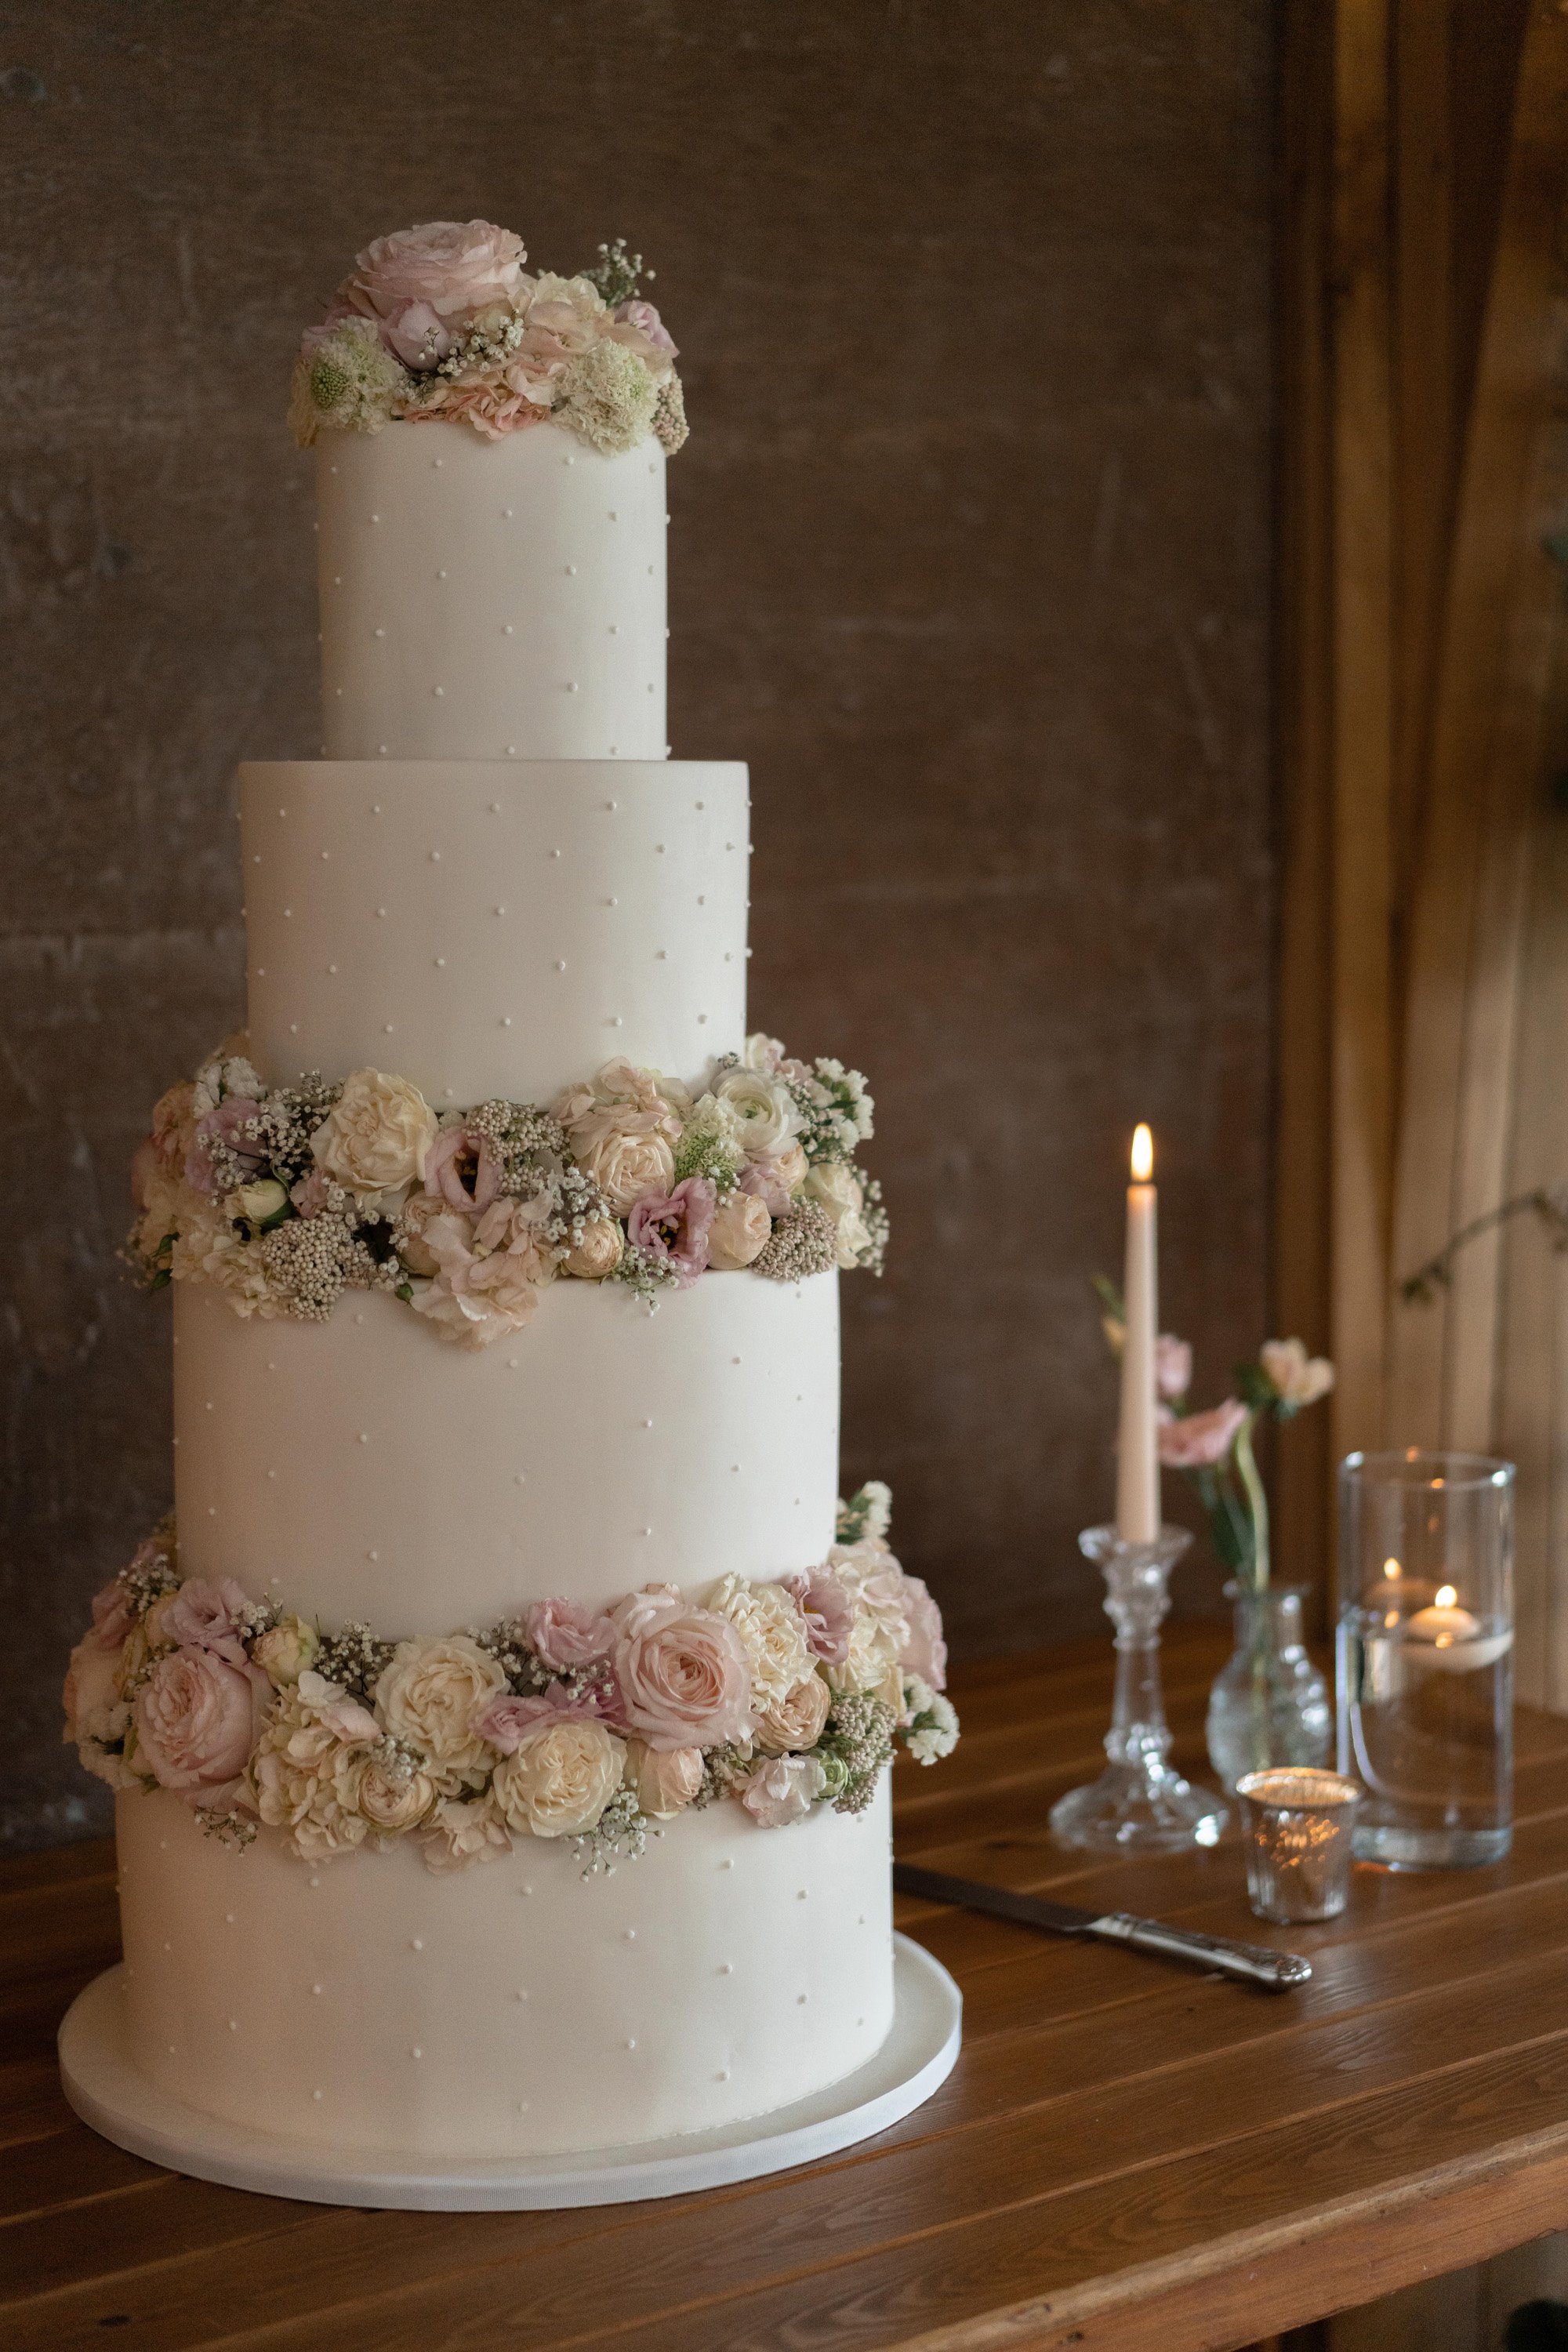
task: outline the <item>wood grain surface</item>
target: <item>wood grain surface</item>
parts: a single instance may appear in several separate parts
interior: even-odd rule
[[[239,758],[312,756],[319,742],[310,478],[283,425],[290,350],[367,238],[416,219],[482,213],[517,226],[540,264],[573,268],[620,231],[654,261],[687,383],[693,437],[671,472],[671,740],[682,756],[748,759],[755,783],[752,1005],[758,1024],[868,1071],[896,1242],[885,1281],[847,1285],[846,1476],[892,1482],[900,1545],[972,1654],[1093,1631],[1100,1595],[1074,1538],[1109,1506],[1115,1396],[1088,1277],[1117,1264],[1127,1139],[1143,1117],[1160,1137],[1168,1321],[1195,1339],[1205,1402],[1264,1335],[1271,870],[1268,775],[1269,8],[1210,0],[15,0],[0,49],[0,234],[15,364],[0,377],[8,468],[0,523],[8,823],[0,877],[4,1302],[0,1402],[9,1635],[0,1664],[0,1836],[45,1843],[92,1826],[94,1792],[59,1746],[57,1692],[88,1599],[169,1504],[167,1312],[139,1301],[119,1266],[128,1161],[153,1099],[242,1016],[240,893],[230,778]],[[1194,1559],[1178,1605],[1212,1603],[1219,1575]]]
[[[1568,1915],[1568,1724],[1521,1715],[1518,1835],[1510,1859],[1488,1872],[1408,1876],[1359,1869],[1343,1919],[1285,1932],[1250,1919],[1236,1844],[1144,1864],[1070,1855],[1053,1847],[1044,1820],[1052,1798],[1096,1766],[1110,1695],[1108,1649],[1100,1645],[959,1675],[967,1738],[943,1773],[899,1768],[897,1846],[931,1865],[1308,1951],[1316,1974],[1303,1992],[1278,1997],[935,1906],[900,1901],[899,1922],[953,1969],[965,1995],[965,2049],[950,2082],[907,2122],[857,2151],[768,2181],[642,2206],[542,2215],[426,2215],[342,2210],[261,2199],[165,2173],[100,2141],[65,2109],[53,2066],[52,2032],[75,1990],[117,1956],[110,1850],[95,1843],[9,1863],[0,1878],[0,2346],[67,2352],[111,2342],[137,2352],[1227,2352],[1568,2225],[1568,2027],[1561,1999]],[[1171,1638],[1168,1685],[1180,1755],[1196,1770],[1202,1706],[1222,1653],[1211,1633],[1192,1628]]]

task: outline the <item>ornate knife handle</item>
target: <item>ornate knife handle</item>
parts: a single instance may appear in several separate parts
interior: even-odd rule
[[[1310,1961],[1300,1956],[1171,1927],[1122,1912],[1094,1918],[1085,1931],[1089,1935],[1184,1961],[1277,1991],[1305,1984],[1313,1975]]]

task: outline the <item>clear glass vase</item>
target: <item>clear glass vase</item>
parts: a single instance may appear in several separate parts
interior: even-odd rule
[[[1303,1642],[1301,1613],[1305,1587],[1270,1586],[1255,1594],[1232,1582],[1225,1589],[1234,1603],[1236,1650],[1212,1687],[1206,1720],[1206,1743],[1211,1763],[1227,1792],[1233,1793],[1242,1775],[1277,1766],[1316,1767],[1328,1762],[1333,1740],[1334,1717],[1327,1683],[1308,1654]]]

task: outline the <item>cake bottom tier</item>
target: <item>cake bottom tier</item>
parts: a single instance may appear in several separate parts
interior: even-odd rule
[[[178,1797],[129,1792],[118,1799],[119,1868],[132,2056],[149,2082],[205,2114],[316,2143],[435,2157],[495,2157],[629,2146],[763,2115],[838,2081],[876,2053],[892,2025],[893,2004],[889,1790],[886,1776],[873,1806],[858,1818],[820,1808],[800,1824],[763,1831],[732,1801],[679,1818],[638,1859],[585,1879],[570,1847],[540,1839],[522,1842],[511,1856],[451,1874],[432,1874],[408,1846],[310,1865],[266,1833],[241,1853],[207,1838]]]

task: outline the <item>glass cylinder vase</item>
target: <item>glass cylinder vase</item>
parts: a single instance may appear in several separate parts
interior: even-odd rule
[[[1351,1454],[1341,1466],[1341,1602],[1337,1659],[1339,1767],[1360,1780],[1367,1795],[1352,1833],[1356,1856],[1397,1869],[1479,1866],[1504,1857],[1511,1842],[1513,1607],[1512,1559],[1514,1466],[1488,1456],[1410,1450],[1400,1454]]]
[[[1211,1690],[1205,1729],[1209,1758],[1225,1789],[1232,1794],[1243,1776],[1274,1767],[1321,1767],[1329,1761],[1335,1723],[1327,1682],[1306,1651],[1302,1628],[1303,1586],[1270,1586],[1256,1593],[1233,1581],[1225,1588],[1234,1605],[1236,1648]]]

